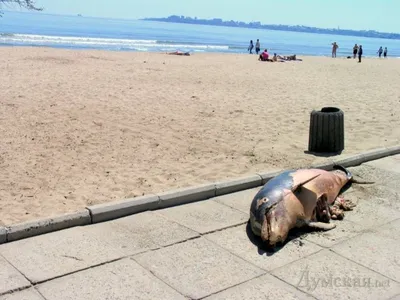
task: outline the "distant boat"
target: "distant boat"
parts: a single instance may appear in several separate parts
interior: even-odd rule
[[[80,14],[76,15],[79,17],[82,17],[82,15]]]

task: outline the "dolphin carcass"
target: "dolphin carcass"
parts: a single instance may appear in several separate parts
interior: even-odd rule
[[[319,169],[302,169],[285,171],[268,181],[256,195],[251,203],[250,212],[250,225],[254,234],[258,236],[271,247],[275,246],[279,242],[285,242],[289,232],[292,228],[306,226],[313,228],[325,230],[331,230],[337,226],[329,221],[332,219],[343,219],[344,215],[343,211],[352,210],[355,205],[350,201],[344,199],[341,194],[351,183],[370,184],[374,182],[363,182],[355,180],[350,172],[342,166],[336,164],[331,172]]]

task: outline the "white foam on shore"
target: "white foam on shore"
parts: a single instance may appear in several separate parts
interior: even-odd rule
[[[114,49],[120,49],[141,51],[158,50],[168,50],[175,49],[190,50],[194,51],[199,50],[228,50],[229,46],[210,45],[175,43],[166,43],[155,40],[120,39],[110,38],[75,37],[38,35],[22,34],[4,34],[0,36],[0,44],[20,45],[51,46],[51,45],[60,46],[84,47]]]

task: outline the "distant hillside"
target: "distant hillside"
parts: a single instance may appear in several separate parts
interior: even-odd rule
[[[378,32],[373,30],[363,31],[340,29],[327,29],[296,25],[297,26],[281,25],[265,25],[258,22],[252,22],[248,23],[237,21],[225,21],[221,19],[201,19],[182,16],[173,15],[166,18],[144,18],[143,21],[154,21],[176,23],[196,24],[207,25],[231,27],[251,28],[298,32],[304,32],[322,34],[332,34],[350,36],[390,39],[400,39],[400,34],[396,33],[390,33]]]

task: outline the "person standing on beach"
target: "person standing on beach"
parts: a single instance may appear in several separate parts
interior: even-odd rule
[[[253,42],[254,41],[250,40],[250,44],[248,48],[249,53],[252,54],[252,51],[254,47]]]
[[[353,59],[355,59],[357,55],[358,50],[358,46],[356,43],[355,46],[353,48]]]
[[[260,44],[259,39],[257,39],[256,46],[255,45],[256,54],[258,55],[260,51]]]
[[[382,46],[381,46],[378,51],[377,53],[378,53],[379,57],[380,59],[383,52]]]
[[[384,54],[384,58],[388,57],[387,56],[387,47],[385,47],[383,54]]]
[[[337,50],[339,47],[335,41],[333,44],[332,42],[332,58],[336,58],[336,54]]]
[[[357,62],[361,63],[361,60],[363,52],[362,45],[360,45],[358,51],[358,55],[359,61]]]

